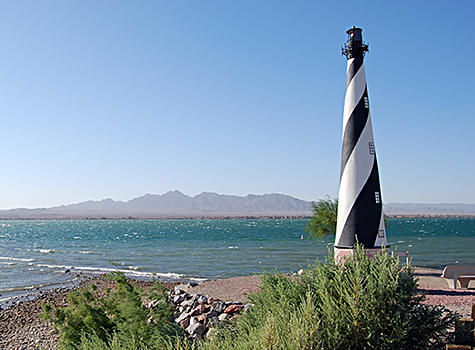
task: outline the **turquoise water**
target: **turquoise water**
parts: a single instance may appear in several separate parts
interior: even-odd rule
[[[32,221],[0,221],[0,292],[4,297],[8,292],[70,280],[76,271],[92,274],[120,270],[131,276],[147,278],[154,274],[162,279],[201,279],[226,277],[259,273],[276,269],[282,272],[295,272],[309,262],[325,256],[333,244],[333,237],[317,240],[301,239],[307,220],[101,220],[95,221],[36,220]],[[409,251],[416,266],[439,267],[449,263],[475,263],[475,218],[418,219],[391,219],[388,229],[388,237],[391,247]],[[64,273],[67,269],[74,273]]]

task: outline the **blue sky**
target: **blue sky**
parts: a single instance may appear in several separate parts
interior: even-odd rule
[[[370,48],[365,61],[384,202],[475,202],[475,107],[474,32],[475,1],[368,1],[348,2],[224,0],[168,1],[0,1],[0,160],[0,208],[48,206],[108,197],[122,201],[146,193],[162,193],[176,188],[192,196],[203,191],[237,194],[280,192],[309,200],[338,194],[342,117],[347,65],[339,50],[346,38],[345,31],[353,25],[361,26]]]

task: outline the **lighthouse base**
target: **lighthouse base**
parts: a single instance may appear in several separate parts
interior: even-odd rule
[[[342,248],[334,247],[334,257],[336,262],[340,264],[340,263],[344,263],[345,260],[354,254],[355,250],[354,248]],[[387,252],[389,247],[380,247],[376,248],[366,249],[363,250],[365,254],[371,258],[373,258],[379,253],[383,252]]]

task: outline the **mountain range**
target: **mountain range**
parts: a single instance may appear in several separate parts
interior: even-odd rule
[[[192,197],[176,190],[160,195],[148,194],[126,201],[116,201],[109,198],[97,201],[91,200],[74,204],[64,205],[55,207],[31,209],[21,208],[6,210],[0,210],[0,219],[80,219],[89,218],[93,219],[104,218],[173,218],[198,217],[298,217],[311,215],[311,203],[288,195],[275,193],[259,195],[251,194],[246,196],[226,195],[209,192],[204,192]],[[384,210],[387,215],[413,216],[418,215],[460,215],[475,216],[475,204],[425,204],[403,203],[390,203],[385,205]]]
[[[306,216],[310,214],[311,203],[287,195],[274,193],[261,195],[250,194],[246,196],[225,195],[209,192],[204,192],[193,197],[176,190],[160,195],[148,194],[126,201],[116,201],[109,198],[97,201],[91,200],[79,203],[48,208],[29,209],[21,208],[6,210],[0,210],[0,218],[17,218],[21,219],[26,218],[30,219],[41,218],[49,219],[58,218],[126,218],[130,217],[139,218],[184,217],[210,217],[233,216]]]

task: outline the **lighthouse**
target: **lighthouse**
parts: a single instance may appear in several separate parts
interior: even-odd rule
[[[368,49],[368,45],[362,40],[362,29],[354,27],[347,31],[348,39],[341,52],[347,57],[347,79],[343,118],[342,150],[337,225],[334,251],[336,260],[351,254],[358,243],[363,246],[368,255],[372,255],[377,251],[387,247],[387,242],[382,203],[378,166],[372,128],[370,109],[364,66],[364,56]]]

